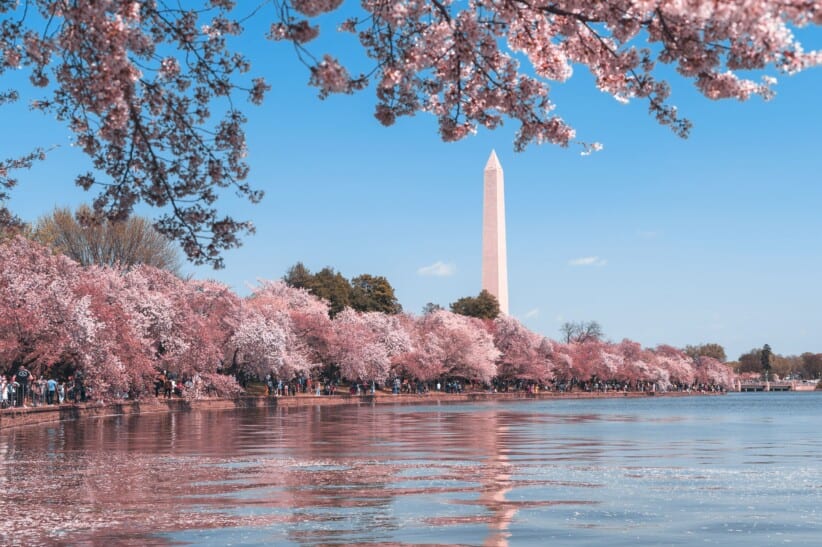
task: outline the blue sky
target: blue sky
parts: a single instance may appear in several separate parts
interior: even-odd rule
[[[274,87],[263,107],[246,107],[252,184],[267,191],[265,200],[255,207],[228,197],[221,206],[226,213],[253,220],[258,230],[240,249],[227,253],[225,270],[185,266],[193,276],[221,280],[245,295],[257,278],[277,278],[299,260],[315,271],[329,264],[350,278],[364,272],[388,277],[405,309],[417,314],[426,302],[447,303],[480,291],[482,171],[490,151],[495,148],[505,172],[511,313],[536,331],[555,339],[564,320],[598,320],[609,339],[631,338],[646,345],[715,342],[724,345],[730,358],[768,342],[777,353],[822,352],[822,246],[822,186],[822,69],[780,78],[773,101],[712,102],[695,93],[690,83],[674,78],[672,102],[695,123],[690,139],[679,139],[648,116],[644,102],[622,105],[597,90],[581,67],[568,84],[553,86],[558,113],[576,128],[579,139],[602,142],[605,150],[583,158],[578,148],[531,147],[521,154],[513,151],[514,124],[455,143],[440,142],[434,117],[421,114],[384,129],[373,117],[373,91],[321,100],[306,85],[308,73],[285,44],[266,44],[267,76]],[[59,125],[21,107],[4,107],[0,149],[4,158],[33,144],[59,144],[47,162],[24,174],[8,205],[25,219],[33,221],[56,206],[75,206],[93,197],[72,186],[73,175],[88,168],[85,158],[69,145],[69,133]],[[809,31],[806,49],[822,44],[819,30]],[[426,267],[439,263],[448,267],[431,268],[447,275],[424,275]]]

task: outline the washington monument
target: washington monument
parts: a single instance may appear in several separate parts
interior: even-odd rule
[[[484,170],[483,242],[482,263],[482,288],[496,297],[499,303],[500,312],[507,315],[509,311],[508,300],[508,288],[504,196],[504,179],[503,170],[493,149]]]

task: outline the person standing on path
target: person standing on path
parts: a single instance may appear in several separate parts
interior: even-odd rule
[[[50,378],[46,383],[46,401],[48,405],[53,405],[55,402],[55,396],[57,389],[57,382],[54,378]]]
[[[19,385],[19,394],[17,398],[17,402],[18,406],[25,406],[25,400],[28,393],[31,374],[23,365],[18,370],[15,377],[17,382]]]

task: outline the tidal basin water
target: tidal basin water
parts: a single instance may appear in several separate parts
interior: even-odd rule
[[[752,393],[710,397],[540,401],[412,406],[401,405],[287,408],[197,412],[100,419],[15,429],[0,433],[0,545],[387,545],[420,544],[475,545],[821,545],[822,533],[822,393]]]

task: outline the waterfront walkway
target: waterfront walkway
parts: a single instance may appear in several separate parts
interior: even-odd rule
[[[721,395],[723,392],[674,391],[667,392],[611,391],[604,392],[594,391],[541,391],[536,393],[524,391],[500,392],[496,393],[484,391],[458,393],[430,392],[422,394],[394,394],[377,390],[376,394],[354,395],[347,394],[319,395],[300,394],[289,396],[258,396],[248,395],[232,398],[202,398],[198,399],[177,397],[170,399],[150,397],[142,400],[109,402],[65,403],[58,405],[45,405],[25,408],[15,407],[0,410],[0,431],[12,427],[87,418],[167,412],[178,412],[198,409],[215,410],[247,408],[392,404],[414,404],[421,405],[468,402],[532,400],[613,398],[645,398],[651,396]]]

